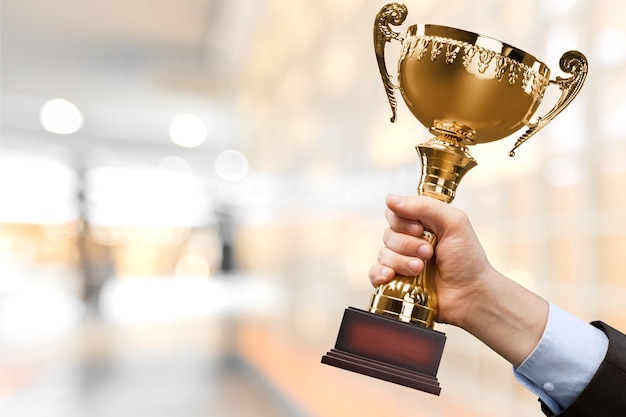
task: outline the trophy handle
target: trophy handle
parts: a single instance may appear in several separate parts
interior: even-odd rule
[[[397,40],[403,42],[399,32],[392,31],[390,25],[398,26],[402,24],[406,18],[408,13],[407,7],[401,3],[386,3],[380,10],[375,18],[374,31],[374,45],[375,53],[380,73],[392,112],[391,122],[395,122],[397,106],[397,100],[393,90],[398,87],[393,83],[386,67],[385,56],[385,49],[386,43],[392,40]]]
[[[535,123],[527,124],[528,129],[516,142],[509,155],[515,157],[515,150],[538,131],[551,121],[566,107],[567,107],[580,91],[587,76],[588,70],[588,62],[585,56],[581,52],[575,51],[569,51],[563,54],[559,62],[561,70],[572,75],[571,77],[567,78],[556,77],[556,80],[550,80],[549,84],[556,84],[562,92],[560,98],[556,104],[545,116],[539,117]]]

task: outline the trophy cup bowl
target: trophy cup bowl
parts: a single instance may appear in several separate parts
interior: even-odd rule
[[[564,84],[564,96],[551,113],[541,118],[542,124],[531,124],[530,120],[538,108],[551,81],[549,68],[530,54],[495,39],[458,29],[435,25],[412,25],[407,31],[399,61],[398,72],[399,88],[408,108],[419,121],[430,130],[454,136],[465,145],[481,144],[508,137],[524,126],[534,127],[532,134],[551,120],[571,101],[578,92],[586,75],[587,64],[584,55],[575,51],[566,52],[561,59],[561,68],[576,75],[566,82],[560,78],[553,82]],[[382,82],[391,83],[387,75]],[[381,73],[386,72],[383,60]],[[395,120],[395,104],[392,105]],[[384,60],[384,48],[381,56]]]
[[[525,128],[509,152],[513,157],[517,148],[557,116],[577,96],[587,76],[588,64],[584,55],[576,51],[565,52],[559,62],[561,70],[572,76],[550,80],[550,69],[530,54],[492,38],[459,29],[435,25],[411,25],[403,37],[389,27],[402,25],[408,13],[406,6],[399,3],[387,3],[377,14],[374,26],[374,49],[380,73],[392,112],[391,121],[396,120],[397,106],[395,90],[399,89],[405,103],[411,112],[434,136],[426,142],[415,146],[423,167],[416,192],[449,203],[454,199],[459,182],[467,172],[477,164],[468,151],[468,146],[487,143],[505,138]],[[367,311],[350,307],[345,311],[335,346],[321,359],[324,363],[439,395],[440,389],[436,376],[446,338],[444,334],[433,329],[437,316],[437,299],[433,279],[433,260],[425,263],[424,271],[416,276],[396,276],[391,282],[379,286],[373,294]],[[393,82],[386,66],[385,45],[392,41],[401,42],[402,46],[398,61],[397,84]],[[544,115],[534,118],[547,88],[556,85],[562,92],[555,105]],[[427,229],[422,237],[435,247],[436,235]]]
[[[520,129],[533,115],[540,103],[549,80],[550,69],[532,56],[517,49],[489,38],[454,28],[432,25],[413,25],[408,29],[399,63],[398,76],[401,94],[409,109],[422,124],[434,130],[446,131],[461,138],[468,145],[488,142],[506,137]]]

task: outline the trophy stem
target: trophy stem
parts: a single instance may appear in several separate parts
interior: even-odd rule
[[[423,273],[412,277],[398,275],[392,281],[377,288],[371,299],[369,308],[369,312],[432,329],[437,316],[437,297],[435,292],[432,265],[432,261],[426,261]],[[477,164],[459,138],[448,134],[442,134],[416,147],[422,163],[422,170],[418,188],[418,194],[436,198],[449,204],[454,199],[458,184],[463,176]],[[436,235],[430,231],[426,230],[422,237],[432,245],[436,246]]]

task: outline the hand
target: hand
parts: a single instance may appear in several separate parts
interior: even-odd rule
[[[467,216],[463,211],[433,198],[421,196],[403,197],[391,195],[387,197],[387,209],[385,215],[390,226],[383,234],[384,248],[379,252],[378,263],[370,269],[369,277],[374,286],[390,281],[397,273],[403,275],[416,275],[422,271],[424,259],[433,261],[434,284],[438,299],[438,321],[458,326],[470,332],[516,366],[534,349],[540,339],[547,320],[548,304],[543,299],[500,274],[490,264],[482,246]],[[421,237],[424,229],[434,232],[437,236],[436,250]]]
[[[435,287],[438,296],[439,310],[438,321],[461,326],[474,299],[473,295],[483,284],[483,278],[493,272],[482,247],[465,213],[460,210],[433,198],[420,196],[404,197],[391,195],[387,197],[387,209],[385,215],[390,226],[384,233],[383,238],[385,245],[379,253],[378,262],[370,271],[370,280],[374,286],[390,281],[397,274],[412,276],[421,273],[424,260],[432,259],[434,248],[421,237],[425,227],[437,235],[437,257],[434,261]]]

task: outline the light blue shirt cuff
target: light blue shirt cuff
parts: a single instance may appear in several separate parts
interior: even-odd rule
[[[598,369],[606,354],[608,347],[608,337],[600,330],[561,309],[554,304],[550,304],[548,321],[541,340],[534,350],[514,372],[517,379],[520,383],[540,398],[554,413],[558,413],[570,406],[587,385]]]

